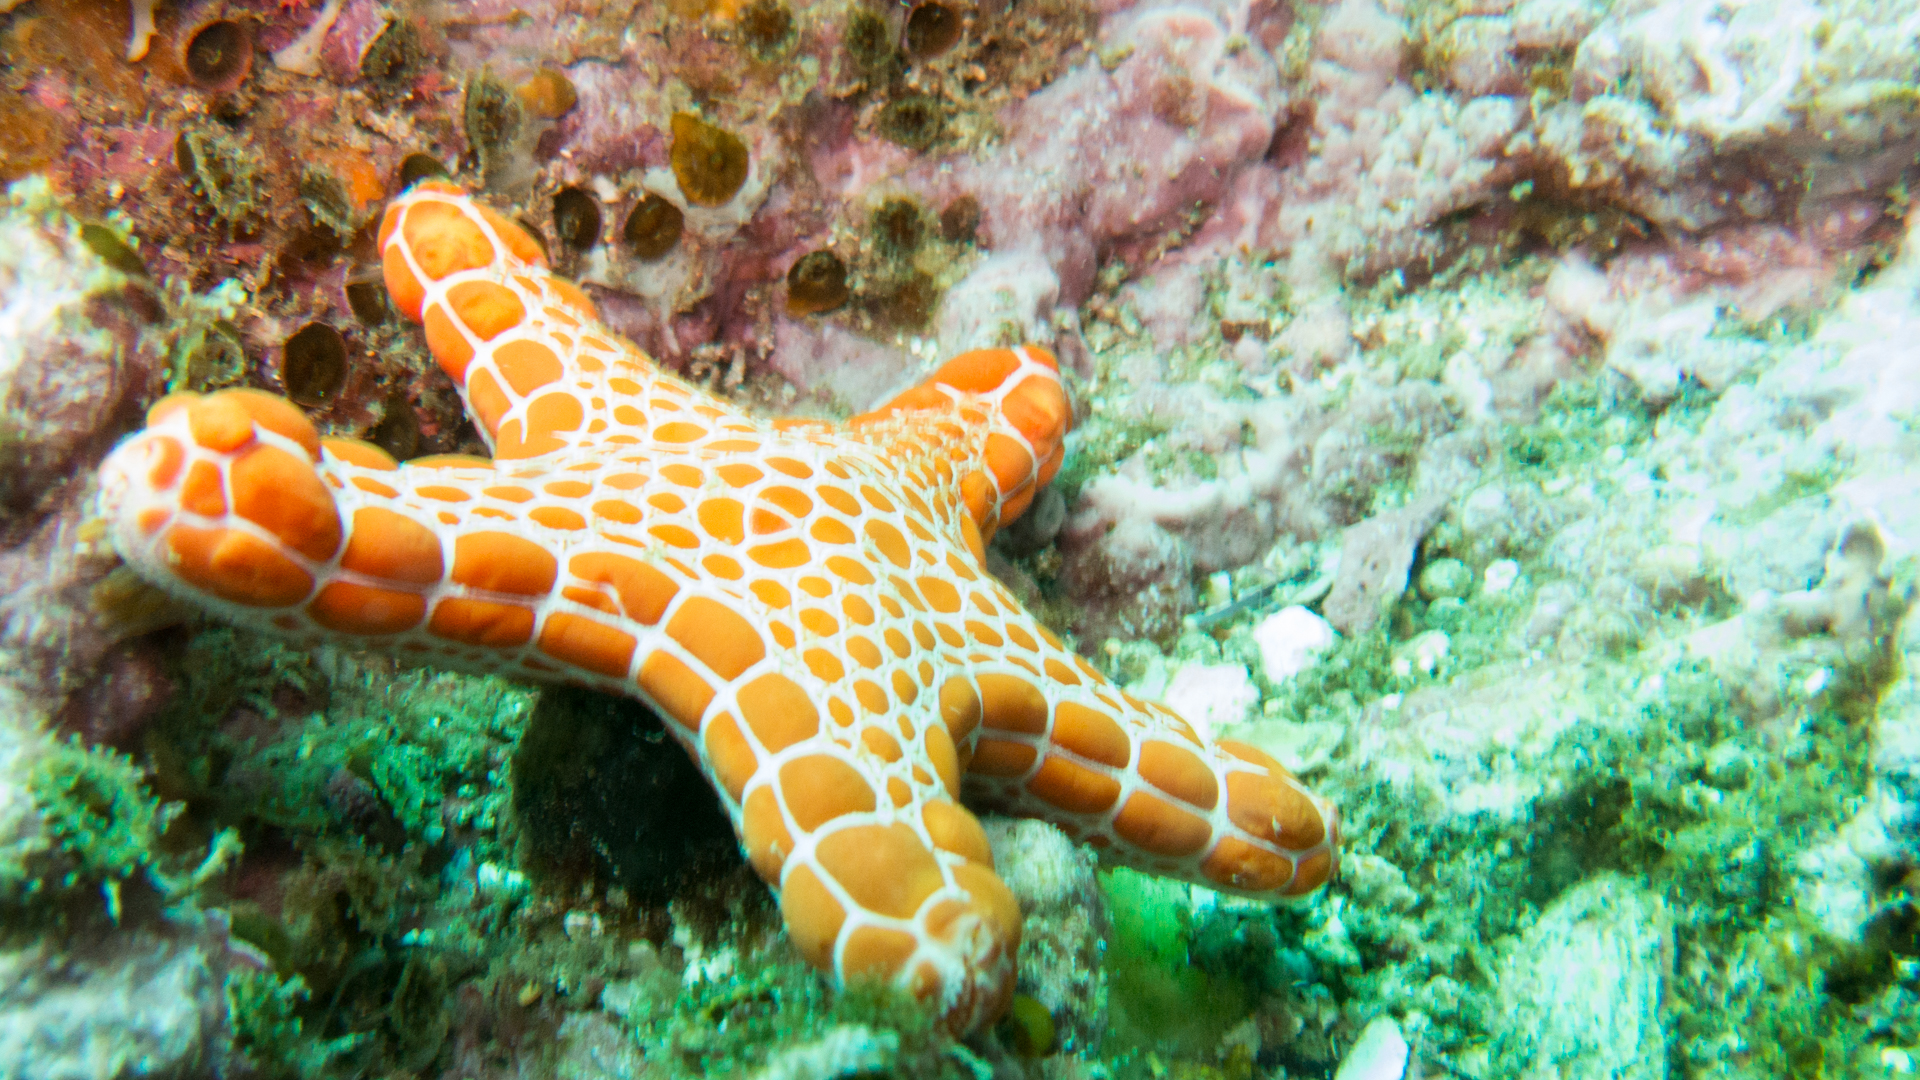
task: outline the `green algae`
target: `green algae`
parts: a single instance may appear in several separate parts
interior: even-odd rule
[[[217,218],[231,231],[243,232],[258,227],[265,218],[267,197],[267,177],[258,150],[249,139],[218,124],[201,124],[182,131],[175,144],[175,163]]]
[[[654,1050],[667,1075],[695,1077],[744,1073],[847,1028],[861,1028],[894,1036],[885,1074],[905,1080],[972,1080],[975,1074],[950,1038],[937,1033],[926,1008],[905,995],[878,985],[857,983],[837,993],[828,990],[817,975],[793,958],[761,965],[730,980],[701,983],[685,991],[666,1009],[638,1023],[631,1032],[640,1044]]]
[[[245,631],[211,627],[195,633],[176,657],[173,674],[183,690],[157,720],[147,746],[156,786],[182,803],[181,822],[192,829],[233,829],[264,856],[276,885],[261,899],[250,889],[203,899],[229,909],[233,935],[257,948],[274,965],[266,980],[228,988],[234,1007],[251,1011],[249,1056],[274,1075],[329,1076],[427,1068],[440,1054],[452,1016],[451,982],[483,974],[521,900],[513,891],[462,889],[442,872],[457,855],[472,882],[475,863],[506,859],[507,758],[532,693],[491,679],[396,669],[376,661],[358,662],[323,651],[318,657]]]
[[[27,776],[27,791],[52,843],[52,849],[0,864],[0,910],[11,909],[26,919],[60,916],[62,900],[81,890],[99,890],[106,915],[116,923],[121,917],[124,887],[143,883],[164,894],[176,886],[163,868],[158,843],[177,807],[166,806],[146,788],[141,771],[127,758],[108,749],[88,748],[71,741],[51,748],[35,762]]]
[[[1529,424],[1509,426],[1502,443],[1508,463],[1524,474],[1565,477],[1580,474],[1599,464],[1611,446],[1627,450],[1646,444],[1662,431],[1697,428],[1720,395],[1695,381],[1683,380],[1675,399],[1656,405],[1647,401],[1624,379],[1606,372],[1588,378],[1559,382],[1548,396],[1537,419]]]
[[[1733,682],[1670,648],[1640,648],[1656,631],[1646,626],[1628,647],[1572,665],[1548,662],[1534,669],[1574,723],[1547,750],[1528,752],[1514,779],[1536,777],[1543,790],[1525,822],[1439,810],[1401,786],[1349,773],[1329,791],[1344,808],[1348,880],[1314,905],[1273,915],[1278,940],[1300,942],[1317,969],[1308,983],[1329,987],[1337,999],[1392,1009],[1426,1058],[1462,1076],[1516,1076],[1568,1049],[1550,1034],[1510,1026],[1495,992],[1496,951],[1577,886],[1614,873],[1670,911],[1678,960],[1660,1013],[1671,1032],[1666,1066],[1674,1076],[1864,1075],[1882,1066],[1881,1051],[1916,1043],[1914,960],[1920,951],[1912,893],[1894,868],[1856,942],[1820,926],[1795,883],[1808,853],[1830,840],[1866,802],[1875,720],[1898,670],[1892,634],[1908,602],[1900,568],[1893,569],[1870,640],[1803,651]],[[1268,714],[1296,721],[1353,721],[1397,707],[1398,696],[1432,685],[1470,696],[1477,687],[1521,686],[1537,656],[1518,629],[1533,596],[1527,573],[1507,592],[1426,601],[1411,591],[1371,633],[1344,639],[1313,670],[1268,690]],[[1565,387],[1534,424],[1515,427],[1491,477],[1563,485],[1642,449],[1661,432],[1698,423],[1712,397],[1695,391],[1654,411],[1602,379]],[[1395,644],[1424,629],[1446,630],[1453,649],[1431,677],[1394,670]],[[1428,537],[1416,567],[1470,552],[1449,523]],[[1816,497],[1841,476],[1785,479],[1789,499]],[[1666,633],[1699,618],[1699,609],[1654,617]],[[1780,698],[1774,686],[1825,686]],[[1742,1068],[1728,1069],[1727,1047],[1741,1047]],[[1755,701],[1777,701],[1780,715],[1755,711]]]
[[[1766,1073],[1803,1075],[1811,1062],[1863,1064],[1874,1033],[1842,1022],[1851,1008],[1885,991],[1890,979],[1857,981],[1837,995],[1861,960],[1887,968],[1891,943],[1850,947],[1827,936],[1797,901],[1789,884],[1790,858],[1836,830],[1862,803],[1871,773],[1871,729],[1815,706],[1783,745],[1740,720],[1733,697],[1717,678],[1697,668],[1667,672],[1656,699],[1642,709],[1647,724],[1631,739],[1595,745],[1596,767],[1618,775],[1618,818],[1584,822],[1600,831],[1589,861],[1611,860],[1643,872],[1676,913],[1676,935],[1682,949],[1730,958],[1724,970],[1691,968],[1675,988],[1673,1066],[1684,1075],[1709,1067],[1730,1036],[1750,1046]],[[1753,762],[1743,774],[1708,774],[1704,753],[1731,744]],[[1906,1042],[1920,1032],[1920,1022],[1908,1022]],[[1743,975],[1757,978],[1760,985],[1742,987]]]
[[[27,770],[25,792],[41,822],[45,842],[0,850],[0,909],[10,930],[78,931],[100,920],[119,925],[128,911],[137,907],[143,915],[165,908],[191,912],[208,882],[229,869],[244,848],[232,829],[185,837],[169,833],[184,807],[156,796],[143,771],[131,758],[104,747],[86,747],[72,741],[47,746]]]
[[[284,979],[271,972],[246,970],[229,973],[224,986],[233,1034],[233,1044],[266,1078],[309,1080],[329,1075],[329,1066],[364,1040],[354,1035],[325,1041],[308,1037],[299,1011],[312,995],[298,974]]]
[[[1670,985],[1674,1075],[1703,1075],[1722,1045],[1752,1046],[1767,1075],[1798,1074],[1808,1061],[1865,1062],[1876,1037],[1839,1019],[1853,1004],[1836,991],[1884,1008],[1913,990],[1894,984],[1895,957],[1913,953],[1906,902],[1895,896],[1865,947],[1842,946],[1811,925],[1788,885],[1789,859],[1835,829],[1860,805],[1869,773],[1870,729],[1813,706],[1784,748],[1773,731],[1744,720],[1736,697],[1718,676],[1690,662],[1664,668],[1602,663],[1559,679],[1580,719],[1540,760],[1546,784],[1562,793],[1542,800],[1527,823],[1472,819],[1436,824],[1389,785],[1367,786],[1344,795],[1348,859],[1380,857],[1405,870],[1418,895],[1417,905],[1364,885],[1374,901],[1339,906],[1342,931],[1357,951],[1343,963],[1338,951],[1322,951],[1320,976],[1341,996],[1382,1002],[1423,1015],[1430,1047],[1445,1060],[1481,1063],[1469,1075],[1517,1075],[1542,1047],[1498,1023],[1487,944],[1518,932],[1564,891],[1599,874],[1617,871],[1665,900],[1683,954],[1701,958]],[[1280,940],[1311,942],[1329,912],[1324,906],[1275,912]],[[1724,764],[1731,747],[1748,766],[1730,772]],[[1708,956],[1727,958],[1731,967],[1703,964]]]
[[[171,665],[182,690],[159,720],[148,747],[157,786],[182,803],[182,824],[235,827],[275,870],[274,904],[245,895],[206,898],[229,909],[233,935],[257,948],[272,968],[228,981],[237,1045],[266,1075],[308,1078],[431,1072],[446,1064],[457,999],[487,1018],[497,1040],[533,1037],[545,1044],[570,1015],[614,1018],[613,1036],[666,1075],[735,1074],[861,1027],[887,1033],[888,1065],[896,1076],[972,1080],[968,1052],[934,1030],[925,1006],[883,988],[857,985],[837,994],[786,943],[771,896],[733,855],[729,868],[676,867],[641,849],[642,860],[679,882],[643,905],[608,864],[560,879],[527,862],[530,821],[515,807],[518,749],[545,761],[547,774],[584,770],[571,787],[600,778],[605,799],[648,799],[604,772],[604,730],[634,721],[624,705],[603,716],[582,691],[521,687],[497,679],[400,669],[382,660],[303,650],[248,631],[209,626],[195,632]],[[684,752],[661,735],[649,749],[685,767]],[[684,981],[666,952],[713,973]]]
[[[339,819],[328,807],[328,788],[344,772],[371,787],[411,841],[441,844],[450,830],[490,842],[505,816],[504,773],[511,743],[530,708],[531,692],[499,681],[428,672],[397,672],[390,664],[333,665],[337,678],[313,663],[304,650],[236,630],[211,627],[195,637],[177,674],[184,684],[183,702],[162,715],[153,749],[165,780],[203,812],[239,825],[251,822],[292,829],[323,830]]]
[[[1200,1056],[1218,1045],[1223,1034],[1246,1015],[1250,989],[1239,980],[1217,977],[1190,962],[1192,930],[1190,886],[1182,882],[1158,878],[1124,868],[1102,871],[1100,878],[1113,928],[1106,957],[1112,1027],[1101,1047],[1105,1055],[1145,1049],[1175,1057]]]

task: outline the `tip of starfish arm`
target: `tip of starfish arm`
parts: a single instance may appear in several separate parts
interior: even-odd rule
[[[285,400],[255,390],[230,390],[211,395],[172,394],[152,408],[148,428],[119,446],[103,466],[101,506],[120,554],[149,578],[247,608],[281,608],[304,600],[316,580],[305,565],[331,559],[341,543],[342,528],[332,497],[315,471],[321,444],[311,423]]]
[[[963,498],[976,525],[985,536],[1017,519],[1056,472],[1063,457],[1063,441],[1072,424],[1072,410],[1053,355],[1041,345],[974,350],[953,357],[919,384],[853,422],[857,424],[904,412],[960,406],[984,407],[990,421],[978,471],[963,478]]]

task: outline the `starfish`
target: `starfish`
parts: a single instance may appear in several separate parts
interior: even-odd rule
[[[1337,816],[1266,753],[1241,743],[1208,741],[1171,709],[1124,694],[1038,622],[983,566],[986,541],[1023,511],[1060,465],[1071,413],[1053,356],[1034,346],[964,353],[891,402],[841,423],[758,419],[668,373],[598,322],[590,298],[550,271],[528,233],[444,181],[427,181],[392,202],[378,233],[388,291],[456,385],[494,457],[437,456],[400,463],[366,442],[322,437],[295,406],[260,390],[168,395],[102,466],[99,507],[119,554],[144,578],[229,620],[300,639],[382,649],[417,663],[587,685],[647,701],[713,782],[755,871],[778,890],[781,915],[801,956],[840,979],[880,978],[929,1002],[952,1031],[970,1030],[1000,1015],[1011,995],[1022,921],[970,804],[1050,821],[1115,862],[1257,898],[1303,895],[1327,880],[1336,866]]]

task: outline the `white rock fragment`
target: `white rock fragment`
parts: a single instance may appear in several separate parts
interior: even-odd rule
[[[876,1030],[862,1025],[839,1025],[820,1039],[781,1051],[752,1076],[757,1080],[836,1080],[836,1078],[890,1071],[899,1052],[899,1035],[893,1032]]]
[[[1209,575],[1203,600],[1204,606],[1210,608],[1225,606],[1233,601],[1231,575],[1223,571]]]
[[[1253,629],[1252,636],[1260,652],[1263,674],[1272,682],[1279,683],[1312,667],[1320,655],[1333,647],[1338,636],[1329,622],[1306,608],[1296,605],[1286,607],[1262,620]]]
[[[475,885],[479,896],[490,901],[507,901],[516,900],[527,893],[529,884],[525,876],[519,871],[494,862],[484,862],[479,865],[474,874]]]
[[[131,0],[132,22],[126,58],[131,62],[142,61],[149,51],[152,38],[156,35],[155,12],[156,0]]]
[[[1245,721],[1258,703],[1258,692],[1245,666],[1240,664],[1184,664],[1174,673],[1167,687],[1165,699],[1192,724],[1203,739],[1213,739],[1213,733],[1227,726]]]
[[[275,65],[280,70],[315,78],[321,74],[319,57],[327,35],[338,18],[344,5],[344,0],[327,0],[315,21],[292,42],[271,54]]]
[[[1397,1023],[1392,1017],[1383,1015],[1370,1022],[1342,1060],[1335,1075],[1335,1080],[1399,1080],[1404,1076],[1410,1055],[1409,1047]]]
[[[1516,584],[1520,576],[1520,567],[1516,561],[1509,559],[1501,559],[1489,564],[1484,572],[1483,583],[1483,591],[1490,596],[1504,593]]]
[[[732,977],[735,971],[740,952],[733,942],[710,943],[705,941],[674,911],[671,941],[681,950],[684,966],[681,972],[682,986],[691,987],[722,982]]]
[[[1395,650],[1391,666],[1396,675],[1406,677],[1417,671],[1430,676],[1450,653],[1450,638],[1444,631],[1430,630],[1416,636]]]

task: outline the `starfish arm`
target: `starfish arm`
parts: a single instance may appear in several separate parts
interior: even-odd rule
[[[516,670],[535,675],[559,670],[532,636],[536,625],[578,605],[555,593],[556,566],[543,525],[522,515],[532,493],[519,478],[486,459],[444,455],[400,465],[373,445],[349,439],[321,439],[309,421],[285,400],[251,389],[171,395],[150,409],[147,428],[118,447],[102,467],[100,508],[118,552],[148,579],[234,621],[305,640],[330,637],[469,670]]]
[[[325,450],[310,422],[287,401],[258,391],[240,390],[205,398],[191,393],[168,395],[148,411],[148,428],[119,445],[101,466],[98,510],[120,555],[150,581],[230,617],[259,626],[311,599],[321,583],[317,569],[337,565],[346,535],[332,492],[316,472]]]
[[[593,301],[577,286],[549,272],[538,243],[525,230],[445,182],[427,180],[390,202],[379,231],[384,275],[396,307],[409,319],[422,323],[430,351],[460,389],[462,400],[497,459],[524,459],[587,445],[634,444],[646,439],[688,443],[714,430],[748,430],[753,423],[729,404],[661,370],[644,354],[600,324]]]
[[[952,358],[919,384],[872,411],[852,418],[846,428],[855,435],[868,428],[905,429],[901,442],[923,444],[895,449],[909,457],[949,457],[967,465],[961,476],[959,494],[974,532],[965,538],[977,557],[984,558],[983,546],[999,527],[1015,521],[1053,478],[1063,460],[1072,417],[1054,356],[1041,346],[974,350]],[[927,442],[929,437],[954,447]]]
[[[1204,740],[1173,709],[1127,695],[1022,612],[998,629],[1021,647],[1018,661],[976,664],[972,676],[980,723],[964,742],[969,802],[1011,814],[1045,819],[1100,850],[1103,859],[1255,898],[1293,897],[1311,892],[1330,879],[1337,863],[1338,821],[1333,805],[1309,792],[1273,757],[1241,742]]]

